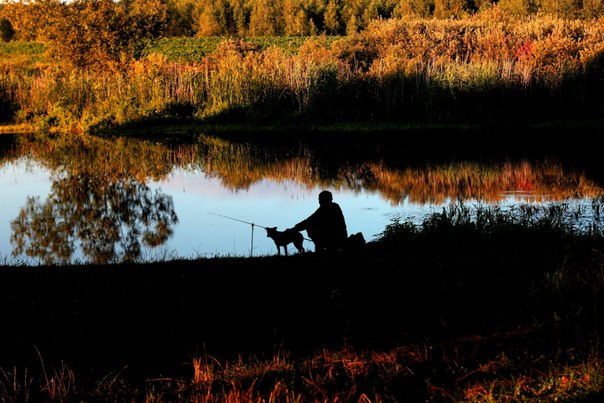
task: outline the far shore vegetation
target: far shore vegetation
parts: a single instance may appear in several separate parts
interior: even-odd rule
[[[0,44],[0,120],[7,131],[103,132],[140,126],[201,124],[255,126],[270,128],[367,127],[389,125],[396,127],[454,126],[507,127],[554,124],[600,126],[604,106],[604,23],[601,2],[583,2],[581,7],[547,2],[502,2],[496,3],[428,2],[327,2],[285,1],[282,9],[275,2],[273,20],[260,23],[259,17],[269,2],[158,1],[142,2],[135,0],[115,2],[106,0],[62,2],[47,0],[31,2],[12,2],[0,5],[0,26],[5,42]]]

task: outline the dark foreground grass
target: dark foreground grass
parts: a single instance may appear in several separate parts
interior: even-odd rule
[[[0,269],[0,398],[4,401],[204,401],[375,401],[596,401],[603,396],[604,375],[599,360],[603,326],[604,242],[597,214],[591,228],[580,232],[566,222],[569,210],[555,206],[544,210],[522,208],[513,213],[455,205],[426,219],[420,226],[398,221],[387,227],[379,240],[357,249],[334,255],[303,254],[286,257],[218,258],[132,265],[48,267],[7,267]]]

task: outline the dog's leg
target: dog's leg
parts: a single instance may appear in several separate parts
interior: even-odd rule
[[[300,238],[295,241],[294,240],[294,245],[297,249],[299,253],[301,253],[305,251],[304,247],[303,246],[303,239],[301,236]]]

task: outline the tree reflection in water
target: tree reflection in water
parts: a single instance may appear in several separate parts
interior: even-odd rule
[[[45,264],[61,264],[70,262],[79,247],[86,260],[95,263],[106,263],[135,261],[141,257],[142,245],[152,247],[162,245],[172,234],[172,226],[179,221],[173,205],[172,197],[158,191],[152,192],[148,186],[131,178],[108,180],[103,175],[80,174],[54,179],[49,197],[45,201],[30,197],[16,219],[11,222],[12,229],[11,242],[14,246],[13,256],[24,254],[31,258],[36,258]]]

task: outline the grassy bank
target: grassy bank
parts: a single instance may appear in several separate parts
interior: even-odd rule
[[[602,329],[604,246],[599,214],[585,232],[571,226],[573,211],[569,208],[520,208],[513,213],[497,209],[471,208],[458,204],[427,218],[420,226],[394,221],[378,239],[363,248],[335,255],[302,254],[288,257],[226,258],[175,261],[134,265],[27,267],[8,267],[0,269],[0,303],[9,308],[0,312],[4,335],[0,340],[0,397],[27,396],[34,402],[43,397],[53,401],[318,401],[590,401],[602,397],[603,380],[600,361]],[[602,211],[595,200],[594,212]]]

